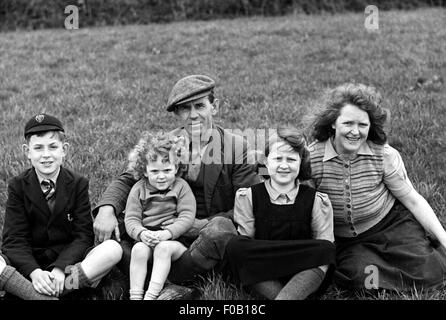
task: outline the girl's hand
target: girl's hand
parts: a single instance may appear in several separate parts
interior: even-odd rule
[[[157,235],[156,236],[158,240],[158,242],[168,240],[172,238],[172,235],[170,231],[166,230],[159,230],[161,231],[156,231],[153,233]]]
[[[146,231],[141,232],[140,237],[141,241],[147,245],[148,246],[152,247],[159,243],[159,240],[155,234],[155,232],[148,230],[144,230]]]

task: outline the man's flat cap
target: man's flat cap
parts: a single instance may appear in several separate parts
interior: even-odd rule
[[[190,75],[179,80],[173,87],[169,95],[167,105],[167,111],[174,111],[176,105],[178,105],[207,96],[209,95],[215,86],[215,81],[209,77],[204,75]]]
[[[64,129],[60,120],[53,116],[46,114],[42,113],[34,116],[26,123],[24,133],[25,138],[29,134],[42,132],[49,131],[60,131],[64,132]]]

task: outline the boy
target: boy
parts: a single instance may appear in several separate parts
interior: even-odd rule
[[[122,251],[118,243],[112,240],[105,242],[94,248],[85,256],[88,251],[93,245],[94,238],[88,191],[88,180],[61,166],[69,146],[65,139],[64,129],[58,118],[45,114],[37,114],[26,123],[24,134],[26,141],[22,148],[33,166],[18,176],[12,178],[9,183],[5,219],[2,250],[12,266],[24,276],[30,279],[35,290],[39,293],[47,296],[58,297],[73,289],[95,286],[104,275],[121,259]]]

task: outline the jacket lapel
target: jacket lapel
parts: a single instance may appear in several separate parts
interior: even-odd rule
[[[206,208],[207,212],[211,212],[211,205],[214,192],[217,182],[223,167],[224,157],[224,138],[221,127],[214,125],[214,129],[216,129],[212,131],[212,140],[209,144],[203,156],[203,162],[210,164],[202,165],[204,178],[204,195]],[[176,135],[174,136],[182,135],[189,139],[188,135],[184,127],[183,127],[172,130],[169,134]],[[221,156],[218,163],[212,163],[212,157],[211,152],[221,152]],[[189,141],[187,141],[187,145],[189,145]]]
[[[73,183],[74,179],[62,166],[56,183],[55,204],[53,213],[50,219],[49,223],[51,223],[57,216],[61,214],[65,214],[64,210],[66,206],[73,191]]]
[[[211,212],[211,207],[212,199],[217,182],[223,167],[224,155],[224,143],[222,134],[219,128],[215,126],[215,130],[213,132],[212,140],[209,144],[203,156],[203,162],[208,164],[202,166],[203,170],[204,178],[204,194],[206,209],[208,213]],[[213,162],[211,153],[220,151],[220,159],[216,158],[216,163]]]
[[[44,197],[38,180],[37,175],[34,169],[30,169],[28,173],[23,180],[25,181],[24,188],[24,193],[27,198],[32,202],[39,213],[49,217],[51,213],[45,198]]]

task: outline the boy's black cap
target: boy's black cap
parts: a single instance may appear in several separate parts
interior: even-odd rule
[[[26,123],[24,133],[25,138],[28,134],[49,131],[60,131],[65,132],[61,122],[55,117],[47,114],[38,114],[34,116]]]

